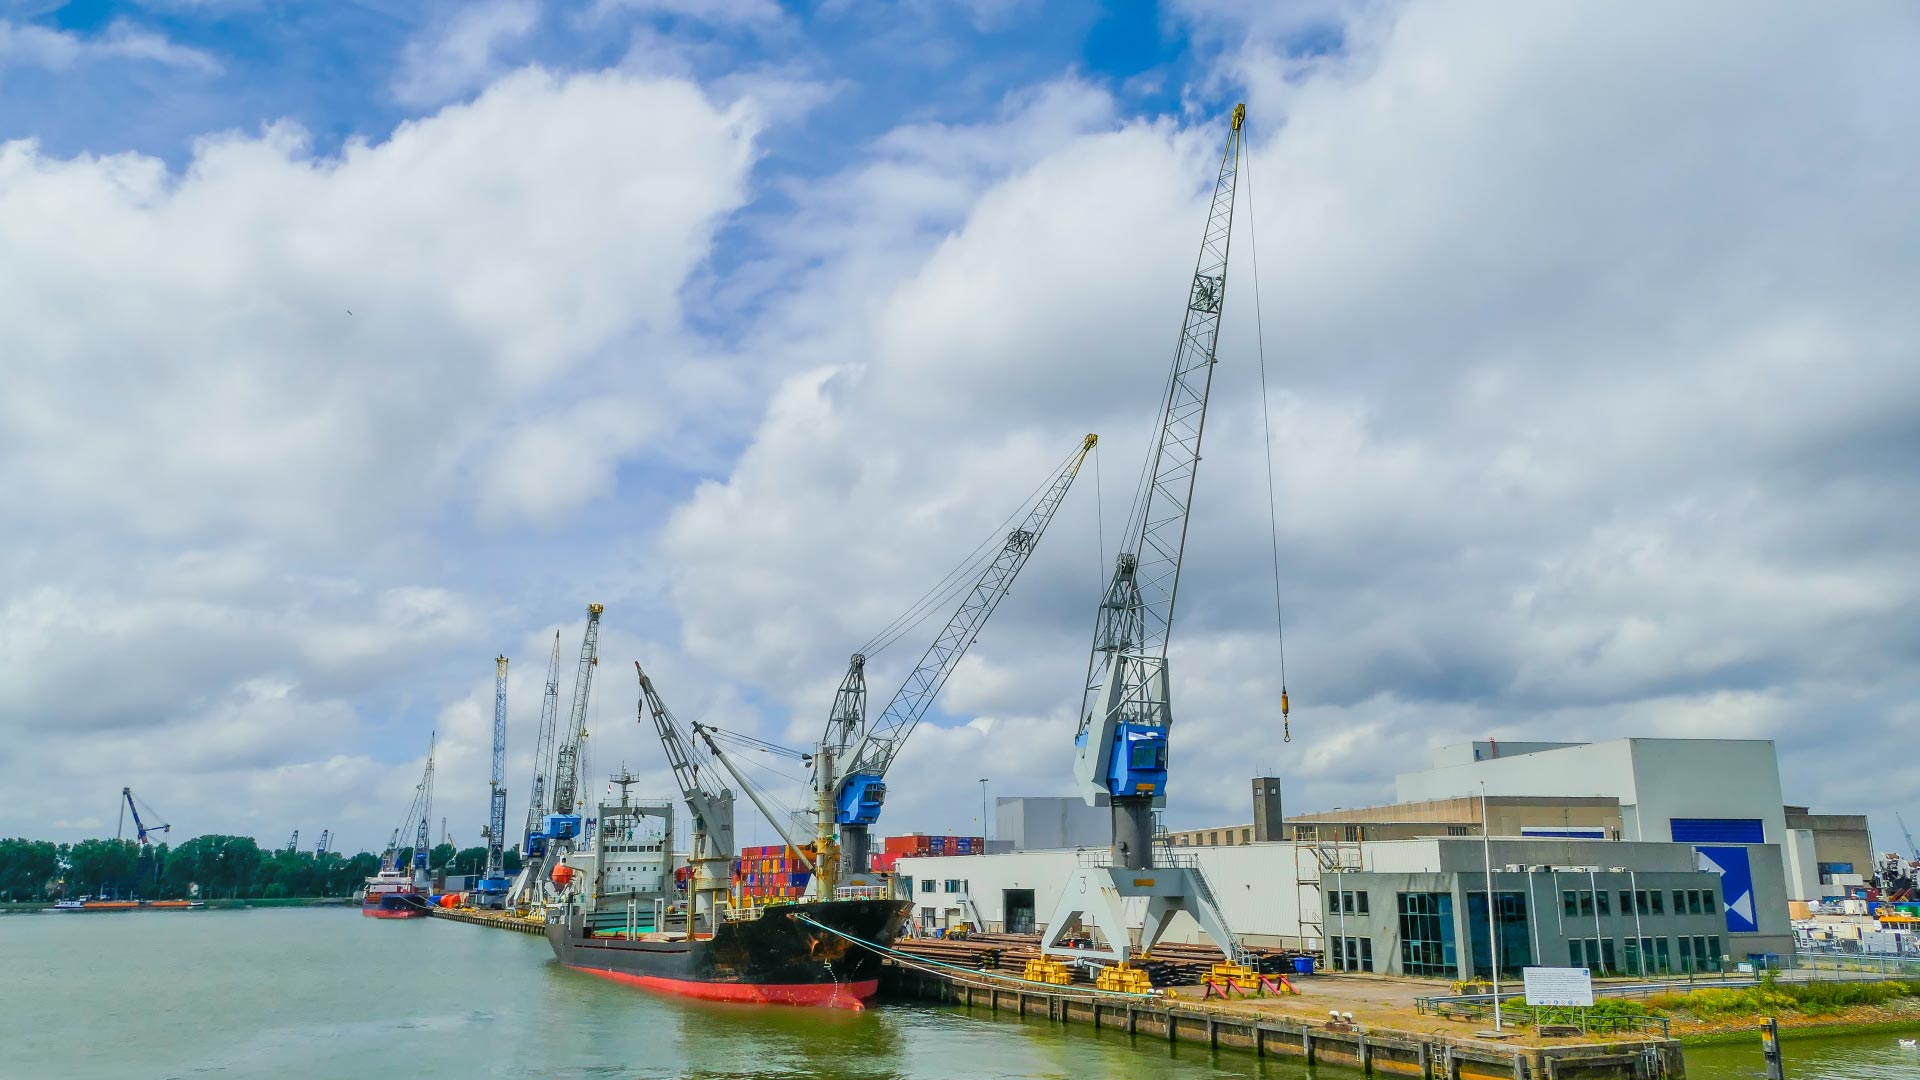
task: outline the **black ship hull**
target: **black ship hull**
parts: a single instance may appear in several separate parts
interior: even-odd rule
[[[905,924],[911,905],[902,900],[858,899],[776,905],[756,919],[724,921],[711,937],[675,941],[683,935],[665,934],[630,940],[618,936],[592,937],[578,908],[550,916],[546,934],[557,958],[568,967],[661,992],[719,1001],[792,1004],[860,1009],[878,990],[881,955],[795,916],[811,920],[863,941],[889,946]]]

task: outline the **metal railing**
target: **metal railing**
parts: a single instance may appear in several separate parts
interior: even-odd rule
[[[1578,1028],[1584,1033],[1614,1034],[1631,1033],[1670,1039],[1670,1022],[1667,1017],[1644,1014],[1593,1013],[1589,1010],[1576,1007],[1531,1006],[1502,1002],[1501,1019],[1505,1025],[1517,1027],[1536,1027],[1540,1025],[1558,1025]],[[1486,1001],[1459,997],[1416,997],[1416,1013],[1489,1025],[1495,1016],[1489,994]]]

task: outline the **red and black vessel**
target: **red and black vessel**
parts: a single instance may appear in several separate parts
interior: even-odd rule
[[[877,992],[882,956],[848,938],[888,947],[906,924],[911,904],[887,898],[855,898],[770,905],[720,920],[711,933],[676,931],[632,935],[593,930],[587,913],[578,904],[557,908],[548,915],[547,936],[557,958],[568,967],[653,990],[716,1001],[790,1004],[859,1009]]]
[[[388,867],[367,880],[362,900],[361,912],[364,916],[387,919],[426,917],[431,907],[431,900],[424,886],[418,884],[408,872]]]

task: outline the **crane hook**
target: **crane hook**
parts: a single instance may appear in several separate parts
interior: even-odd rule
[[[1290,711],[1288,692],[1283,683],[1281,703],[1283,722],[1283,742],[1290,743],[1291,739],[1289,715]]]

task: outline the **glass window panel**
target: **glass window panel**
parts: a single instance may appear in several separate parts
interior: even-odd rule
[[[1399,893],[1397,897],[1398,919],[1401,936],[1402,970],[1407,975],[1453,976],[1456,969],[1456,946],[1453,926],[1451,893]]]

